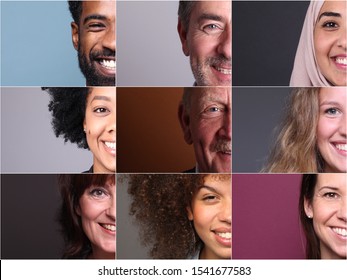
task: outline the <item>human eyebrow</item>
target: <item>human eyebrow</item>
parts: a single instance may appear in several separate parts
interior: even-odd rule
[[[88,16],[84,19],[83,24],[85,24],[90,20],[107,20],[107,17],[99,14],[92,14]]]
[[[324,16],[329,17],[341,17],[341,14],[340,13],[330,12],[324,12],[319,16],[318,21]]]
[[[99,96],[94,96],[92,100],[92,101],[97,100],[111,101],[111,99],[110,98],[106,96],[102,96],[98,95]]]
[[[204,13],[203,14],[199,16],[198,21],[199,22],[200,22],[204,20],[209,20],[222,21],[222,17],[214,14],[210,14]]]
[[[214,188],[209,186],[203,185],[199,187],[198,190],[199,191],[203,189],[205,189],[211,192],[218,193],[220,193]]]
[[[318,105],[320,105],[320,107],[328,105],[331,106],[340,106],[340,103],[333,101],[324,101]]]

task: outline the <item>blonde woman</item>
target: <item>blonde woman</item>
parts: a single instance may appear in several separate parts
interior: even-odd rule
[[[280,129],[275,143],[266,166],[263,170],[265,172],[277,173],[288,172],[294,173],[313,172],[347,172],[347,159],[346,146],[347,142],[346,131],[346,111],[347,89],[340,87],[333,88],[296,88],[292,93],[290,102],[283,122]]]

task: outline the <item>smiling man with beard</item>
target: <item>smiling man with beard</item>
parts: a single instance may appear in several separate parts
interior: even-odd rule
[[[184,89],[182,101],[179,106],[178,115],[183,132],[185,141],[189,144],[193,144],[196,161],[196,167],[191,170],[185,171],[190,173],[194,172],[209,173],[213,172],[224,173],[231,173],[231,87],[192,87]]]
[[[180,1],[178,12],[178,24],[177,28],[182,45],[182,49],[185,55],[190,57],[190,62],[192,70],[197,86],[231,86],[231,1],[215,1]]]
[[[72,33],[72,39],[74,47],[78,52],[79,66],[86,79],[87,86],[115,86],[116,76],[116,62],[115,58],[116,48],[116,22],[115,18],[116,8],[115,0],[109,1],[68,1],[70,11],[74,21],[71,23]]]

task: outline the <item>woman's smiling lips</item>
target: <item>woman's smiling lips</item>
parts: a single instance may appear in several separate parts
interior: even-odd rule
[[[219,228],[211,230],[214,234],[217,241],[217,242],[226,247],[230,247],[231,249],[231,229],[225,228]]]
[[[344,240],[344,242],[346,242],[347,236],[347,232],[346,228],[340,227],[330,227],[333,232],[337,235],[337,237]]]
[[[114,156],[116,153],[116,143],[113,141],[102,141],[103,145],[104,143],[105,150],[109,153]]]
[[[337,142],[331,142],[331,144],[338,153],[345,156],[347,155],[347,144],[344,142],[339,142],[335,141]]]
[[[346,72],[347,66],[347,55],[345,54],[338,54],[340,55],[332,56],[331,58],[338,69],[345,70]]]
[[[99,224],[103,230],[110,234],[115,234],[116,230],[116,228],[115,224],[107,223],[99,223]]]

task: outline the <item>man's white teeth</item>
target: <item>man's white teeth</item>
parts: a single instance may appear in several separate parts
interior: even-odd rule
[[[116,226],[115,225],[105,224],[99,224],[106,229],[114,232],[116,230]]]
[[[335,146],[338,150],[347,151],[347,144],[336,144]]]
[[[114,70],[116,66],[116,62],[113,60],[104,60],[106,59],[103,60],[100,62],[102,66],[108,69],[113,70]]]
[[[342,237],[347,237],[347,231],[346,229],[338,228],[332,228],[333,231],[339,235],[344,236]]]
[[[215,67],[216,70],[226,75],[231,75],[231,69],[219,68],[221,67]]]
[[[231,233],[229,232],[216,232],[217,235],[225,239],[231,239]]]
[[[347,57],[336,57],[335,60],[338,64],[340,64],[347,65]]]
[[[111,149],[116,149],[116,143],[114,142],[104,142],[107,147]]]

